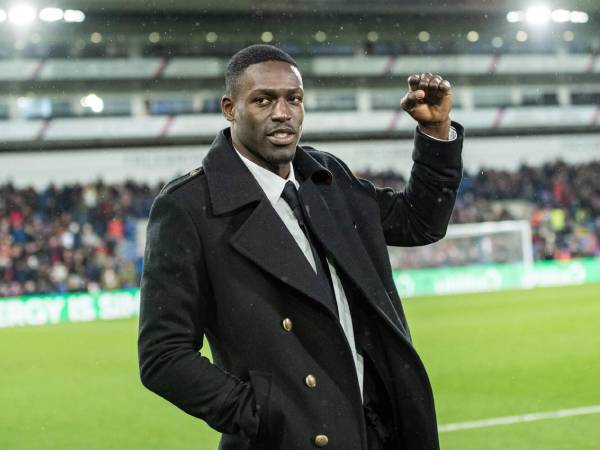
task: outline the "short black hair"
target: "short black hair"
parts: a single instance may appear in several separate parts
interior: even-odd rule
[[[265,44],[257,44],[246,47],[233,55],[228,64],[225,79],[225,85],[226,95],[232,95],[238,80],[247,67],[254,64],[269,61],[282,61],[298,68],[296,61],[286,52],[274,46]]]

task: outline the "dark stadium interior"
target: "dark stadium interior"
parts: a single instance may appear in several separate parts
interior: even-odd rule
[[[428,2],[415,6],[404,2],[378,1],[363,9],[361,2],[253,2],[249,9],[244,2],[131,2],[58,2],[54,6],[85,8],[84,18],[36,20],[33,25],[12,26],[6,18],[0,27],[0,123],[0,130],[12,129],[0,143],[3,151],[151,145],[159,135],[161,145],[210,143],[212,136],[204,129],[219,116],[219,101],[223,86],[221,73],[229,55],[239,48],[254,42],[276,43],[297,58],[311,93],[306,100],[306,110],[326,116],[335,111],[358,115],[372,111],[386,112],[385,122],[368,130],[332,127],[307,127],[305,139],[330,140],[408,138],[413,130],[395,122],[407,73],[430,61],[457,85],[454,109],[473,135],[502,135],[597,131],[599,124],[596,108],[600,94],[598,54],[600,43],[594,24],[600,10],[593,1],[570,1],[560,5],[566,16],[553,19],[552,26],[527,26],[523,18],[507,21],[507,11],[524,14],[521,2]],[[101,132],[91,140],[85,135],[90,123],[83,119],[94,119]],[[113,131],[112,120],[120,117],[130,132]],[[552,119],[533,119],[550,110]],[[531,108],[548,108],[530,115]],[[577,122],[565,117],[582,116]],[[8,12],[11,3],[0,4]],[[165,122],[151,120],[161,116]],[[198,124],[195,128],[186,117]]]
[[[443,450],[596,450],[600,437],[598,308],[600,273],[600,0],[369,0],[197,0],[0,0],[0,329],[1,349],[0,404],[16,406],[0,410],[0,449],[18,450],[215,449],[219,438],[207,425],[148,399],[139,382],[134,347],[148,218],[155,198],[169,180],[200,168],[217,131],[229,125],[220,110],[228,58],[245,46],[262,42],[280,47],[296,59],[303,78],[305,115],[301,143],[333,154],[347,163],[354,174],[377,185],[403,190],[411,173],[415,121],[400,105],[410,74],[440,73],[453,84],[451,118],[465,127],[463,176],[446,238],[424,247],[388,247],[394,281],[408,315],[417,347],[423,351],[438,403]]]
[[[0,65],[8,69],[0,78],[0,128],[6,129],[0,148],[6,154],[34,155],[40,149],[53,149],[59,162],[62,149],[111,148],[209,143],[219,119],[223,67],[232,51],[258,41],[276,44],[297,57],[307,86],[306,110],[316,118],[304,134],[304,141],[345,141],[410,137],[413,126],[401,117],[399,101],[408,71],[434,60],[456,86],[454,110],[471,135],[503,135],[508,143],[512,136],[535,133],[596,133],[600,125],[597,53],[600,43],[595,23],[600,15],[600,5],[590,1],[570,1],[560,6],[569,10],[547,27],[526,26],[522,2],[433,1],[417,5],[381,0],[364,5],[357,1],[329,2],[315,0],[306,2],[218,2],[54,2],[54,7],[77,8],[74,20],[38,19],[33,27],[0,27]],[[33,188],[20,184],[17,171],[8,171],[2,189],[2,295],[133,286],[140,280],[141,256],[134,223],[147,217],[152,198],[165,180],[129,181],[110,183],[89,176],[76,184],[65,181]],[[534,252],[537,259],[599,255],[599,187],[593,175],[598,163],[561,163],[541,152],[541,166],[508,170],[491,166],[465,176],[453,221],[461,223],[517,219],[530,220],[534,231]],[[385,171],[359,165],[353,169],[380,184],[402,187],[405,175],[392,166]],[[397,267],[414,267],[418,256],[412,255]],[[347,125],[340,127],[335,116],[345,114]],[[373,124],[360,129],[366,113]],[[63,264],[68,270],[50,270],[53,264]]]

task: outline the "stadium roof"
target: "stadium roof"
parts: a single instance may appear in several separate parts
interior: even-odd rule
[[[42,0],[35,0],[33,3],[40,7],[49,6],[80,9],[84,11],[105,13],[118,12],[153,14],[185,12],[216,13],[236,12],[254,10],[268,13],[287,12],[307,13],[316,12],[321,13],[325,11],[368,14],[389,13],[412,13],[445,14],[471,12],[503,13],[513,9],[522,9],[527,2],[520,0],[430,0],[426,2],[415,2],[403,0],[370,0],[367,5],[363,0],[304,0],[300,2],[296,0],[254,0],[250,3],[246,0],[198,0],[194,1],[184,0],[64,0],[57,0],[46,2]],[[593,0],[552,0],[548,2],[550,7],[577,9],[592,12],[600,12],[600,2]],[[10,7],[15,1],[0,0],[0,7]],[[539,2],[532,0],[532,5]]]

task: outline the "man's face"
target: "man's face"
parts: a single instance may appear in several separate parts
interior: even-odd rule
[[[231,123],[232,139],[235,146],[246,158],[286,178],[290,163],[294,157],[296,149],[302,130],[304,115],[302,78],[297,68],[285,62],[279,61],[267,61],[249,66],[239,78],[235,89],[231,96],[225,96],[222,100],[222,107],[224,115]]]

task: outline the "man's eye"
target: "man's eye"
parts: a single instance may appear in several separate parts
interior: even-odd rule
[[[255,103],[259,104],[260,105],[264,105],[268,104],[269,101],[268,98],[264,97],[260,97],[255,99]]]
[[[294,103],[302,103],[303,99],[302,97],[298,96],[292,96],[291,98],[290,96],[290,101]]]

